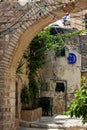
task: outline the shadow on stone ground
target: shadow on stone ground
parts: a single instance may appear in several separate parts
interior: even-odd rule
[[[76,117],[70,118],[70,116],[58,115],[53,115],[55,116],[42,117],[42,118],[38,120],[33,122],[29,122],[23,121],[21,119],[20,124],[21,129],[18,130],[35,130],[39,129],[39,130],[41,129],[46,130],[50,129],[51,130],[55,129],[56,130],[87,130],[87,123],[83,125],[80,118],[74,118]],[[24,126],[25,128],[25,129],[23,128]]]

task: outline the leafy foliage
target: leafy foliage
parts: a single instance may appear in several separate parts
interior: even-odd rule
[[[25,53],[24,56],[27,60],[28,62],[28,67],[27,65],[29,72],[30,73],[35,74],[35,73],[42,65],[43,63],[44,65],[45,59],[44,51],[46,50],[45,46],[45,42],[44,39],[38,36],[36,36],[32,41],[28,49]]]
[[[30,110],[30,107],[32,108],[32,109],[36,107],[37,107],[37,99],[39,95],[39,90],[38,83],[36,79],[37,71],[45,62],[45,57],[44,52],[46,49],[45,44],[45,40],[39,36],[37,35],[32,41],[30,45],[24,55],[24,57],[27,61],[27,73],[29,81],[29,83],[27,87],[24,87],[22,91],[26,91],[25,90],[29,92],[22,94],[24,93],[23,92],[21,93],[22,103],[25,103],[26,105],[26,102]],[[25,96],[25,98],[23,99],[24,94],[26,95]],[[31,103],[31,107],[30,105],[30,101]],[[27,95],[26,94],[29,94],[29,96]],[[27,102],[25,101],[27,100]],[[25,99],[26,97],[26,100]]]
[[[38,34],[38,36],[39,36],[45,40],[46,44],[46,50],[49,50],[54,49],[55,51],[55,48],[60,46],[61,47],[67,46],[63,43],[66,43],[64,42],[67,38],[70,39],[70,42],[73,37],[74,39],[74,37],[79,35],[87,31],[87,30],[76,30],[70,29],[72,30],[67,33],[62,34],[50,35],[50,29],[52,28],[47,28],[45,29]]]
[[[62,46],[63,44],[62,35],[60,34],[54,35],[50,35],[50,29],[52,28],[49,28],[45,29],[45,30],[40,32],[39,35],[42,39],[43,38],[46,44],[46,50],[49,50],[54,49],[59,46]]]
[[[71,115],[71,117],[75,116],[79,118],[81,117],[82,118],[82,122],[85,123],[87,122],[87,85],[85,81],[85,77],[82,77],[81,82],[81,90],[76,90],[75,95],[75,100],[70,104],[68,108],[68,112],[65,112],[70,115]]]
[[[27,109],[29,105],[30,100],[30,96],[29,87],[28,89],[27,85],[24,85],[21,91],[21,96],[22,108],[25,109],[26,108]]]

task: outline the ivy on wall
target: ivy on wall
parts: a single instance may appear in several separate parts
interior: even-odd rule
[[[37,73],[38,69],[45,63],[45,55],[44,53],[46,49],[46,48],[45,44],[46,45],[45,41],[42,37],[37,35],[32,41],[24,54],[24,57],[27,61],[27,73],[29,81],[29,83],[27,87],[29,88],[26,90],[30,92],[25,94],[26,96],[26,94],[30,95],[25,97],[29,97],[27,102],[25,102],[25,99],[23,94],[25,89],[25,87],[23,87],[21,95],[22,100],[21,98],[22,103],[26,106],[25,104],[27,103],[28,105],[27,104],[27,109],[32,109],[36,107],[37,107],[37,99],[39,96],[39,88],[37,80],[36,81]]]

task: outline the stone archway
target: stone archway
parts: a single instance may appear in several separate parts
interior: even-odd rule
[[[39,19],[37,21],[38,16],[36,16],[36,20],[30,23],[27,20],[26,22],[27,17],[26,15],[27,11],[23,17],[25,20],[25,21],[21,27],[15,29],[13,33],[5,35],[0,43],[1,43],[0,50],[0,118],[1,120],[0,125],[0,129],[3,130],[15,130],[15,85],[16,73],[16,69],[23,54],[25,50],[28,46],[31,41],[36,35],[39,32],[45,27],[49,24],[55,21],[56,19],[54,20],[51,14],[54,14],[60,18],[63,14],[64,12],[59,10],[59,8],[55,3],[57,2],[53,0],[51,0],[50,5],[47,9],[46,13],[42,15],[39,15]],[[49,12],[51,12],[50,16],[49,13]],[[86,0],[85,1],[86,3]],[[49,2],[48,3],[49,5]]]

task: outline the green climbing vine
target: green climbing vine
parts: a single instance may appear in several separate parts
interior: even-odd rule
[[[44,51],[46,50],[46,46],[44,45],[46,45],[45,41],[42,37],[37,35],[32,41],[25,53],[24,56],[24,57],[27,61],[27,73],[29,81],[29,83],[27,87],[24,86],[22,90],[21,97],[22,100],[21,100],[24,105],[24,103],[27,104],[25,103],[29,104],[27,105],[28,109],[32,109],[36,107],[37,107],[37,102],[36,102],[39,95],[39,89],[38,82],[36,78],[38,69],[45,63],[45,58]],[[27,101],[25,99],[23,94],[27,95],[26,97]],[[29,91],[27,92],[29,93],[24,93],[25,90]]]
[[[41,31],[38,35],[39,36],[45,40],[46,44],[46,49],[48,50],[52,49],[55,50],[55,48],[59,46],[63,47],[66,46],[65,41],[67,38],[70,39],[71,42],[71,39],[75,38],[74,37],[79,35],[85,32],[87,32],[87,30],[77,30],[71,29],[69,32],[62,34],[50,35],[50,29],[52,28],[47,28],[45,29],[43,30],[45,31]]]

